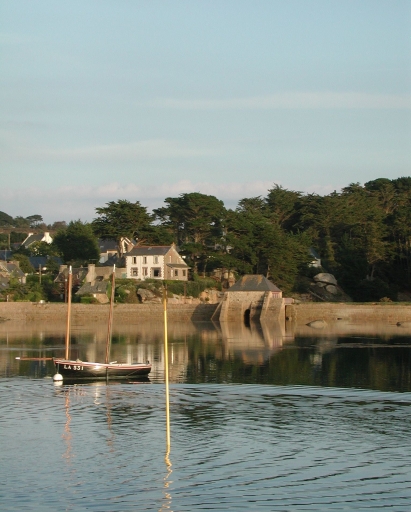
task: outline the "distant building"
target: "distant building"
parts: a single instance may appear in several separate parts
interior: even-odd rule
[[[45,233],[41,234],[28,233],[28,234],[27,238],[21,243],[21,247],[28,248],[34,243],[37,242],[45,242],[49,244],[51,244],[53,240],[53,238],[51,237],[49,232],[43,232]]]
[[[3,283],[9,283],[11,278],[16,278],[20,283],[25,284],[26,282],[26,276],[24,272],[20,269],[18,261],[13,261],[8,263],[6,262],[0,261],[0,276]]]
[[[100,252],[100,258],[99,263],[104,264],[110,260],[115,263],[119,254],[119,249],[117,241],[113,239],[103,240],[105,239],[98,239],[98,243]],[[128,237],[123,237],[120,242],[121,246],[121,250],[122,254],[123,254],[131,250],[134,246],[136,242],[127,238]]]
[[[124,254],[127,278],[142,280],[148,279],[171,280],[187,281],[189,268],[182,257],[179,254],[174,243],[170,246],[136,246],[130,251]]]
[[[311,247],[309,251],[312,258],[312,262],[311,260],[310,265],[312,267],[321,267],[321,259],[318,253],[312,248]]]

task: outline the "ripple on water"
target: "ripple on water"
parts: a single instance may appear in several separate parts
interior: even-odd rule
[[[55,503],[61,503],[68,510],[180,510],[376,510],[389,506],[397,510],[408,510],[411,497],[410,454],[411,422],[410,418],[411,394],[388,393],[347,389],[234,385],[173,385],[170,391],[172,449],[167,462],[165,456],[164,387],[156,384],[128,385],[87,385],[54,387],[50,380],[0,380],[2,399],[2,450],[0,454],[0,477],[8,484],[2,492],[2,510],[36,509],[55,510]]]

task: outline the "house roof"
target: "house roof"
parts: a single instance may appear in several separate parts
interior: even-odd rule
[[[231,287],[227,290],[228,292],[235,291],[242,291],[246,292],[253,291],[259,291],[263,292],[268,291],[280,292],[281,290],[277,287],[263,275],[244,275]]]
[[[78,268],[73,268],[72,271],[72,275],[73,279],[76,279],[82,281],[86,276],[88,272],[88,268],[84,267],[80,267]],[[63,282],[68,278],[69,270],[68,268],[63,268],[59,273],[55,279],[54,282]]]
[[[39,270],[38,269],[41,264],[41,267],[46,267],[49,262],[50,258],[52,260],[59,265],[63,264],[62,263],[62,259],[58,257],[52,256],[54,257],[40,256],[36,256],[32,257],[28,257],[31,264],[35,269],[35,270]]]
[[[125,254],[125,256],[132,256],[153,255],[165,255],[170,250],[172,246],[135,246],[134,248]]]
[[[12,258],[12,251],[10,250],[0,250],[0,260],[6,261]]]
[[[124,268],[125,266],[125,261],[124,257],[119,258],[117,254],[114,254],[108,258],[106,262],[105,262],[100,265],[104,267],[116,265],[116,268]]]
[[[35,242],[40,242],[43,240],[44,236],[44,234],[40,233],[42,234],[33,234],[28,236],[22,243],[22,245],[26,248],[27,248]]]
[[[183,268],[185,269],[190,268],[187,264],[183,263],[166,263],[166,267],[167,266],[171,268],[178,268],[176,269]]]
[[[3,277],[8,277],[12,275],[13,275],[18,278],[24,277],[25,273],[21,270],[19,266],[14,263],[12,263],[0,262],[0,272]]]
[[[117,251],[118,245],[117,246],[117,241],[113,239],[103,240],[105,239],[98,239],[98,243],[100,251],[101,252],[103,253],[109,251]]]
[[[109,281],[105,281],[97,279],[94,283],[86,283],[82,285],[80,289],[76,292],[76,295],[93,294],[107,294],[108,282]]]

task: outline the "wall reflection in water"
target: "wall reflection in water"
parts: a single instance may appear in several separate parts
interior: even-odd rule
[[[251,323],[247,326],[242,322],[218,323],[169,322],[168,330],[171,383],[251,383],[289,385],[305,385],[370,388],[384,390],[411,391],[411,326],[374,324],[356,325],[344,321],[331,324],[292,326],[275,323]],[[53,376],[54,370],[52,361],[17,361],[14,357],[42,357],[61,356],[64,350],[64,325],[22,324],[6,322],[0,324],[0,377],[19,376],[41,378]],[[150,323],[146,322],[136,325],[118,325],[114,327],[111,359],[121,362],[152,362],[154,366],[149,380],[155,383],[164,381],[163,326],[161,321]],[[72,337],[72,357],[83,360],[104,361],[106,326],[95,323],[73,326]]]

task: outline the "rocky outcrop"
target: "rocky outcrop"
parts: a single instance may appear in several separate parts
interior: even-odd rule
[[[344,302],[351,301],[351,299],[338,285],[336,278],[332,274],[323,272],[318,274],[313,277],[313,281],[310,286],[310,290],[312,295],[314,299],[327,302]]]

